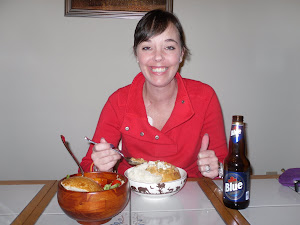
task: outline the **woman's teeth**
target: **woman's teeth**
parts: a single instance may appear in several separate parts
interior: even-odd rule
[[[166,71],[166,67],[162,67],[164,68],[152,68],[152,71],[155,72],[159,73],[164,72]]]

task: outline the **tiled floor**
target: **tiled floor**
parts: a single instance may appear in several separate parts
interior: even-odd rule
[[[44,185],[42,184],[38,184],[34,185],[0,185],[0,224],[2,225],[11,224],[13,221],[28,204],[41,189]]]
[[[297,218],[300,212],[300,199],[299,194],[294,191],[290,187],[283,186],[279,183],[277,179],[251,179],[250,198],[250,202],[249,207],[240,211],[240,212],[250,224],[270,224],[274,225],[291,224],[298,224],[298,219]],[[222,189],[222,180],[214,181],[219,188]]]
[[[117,225],[121,224],[125,225],[129,224],[136,225],[151,225],[170,224],[174,225],[193,224],[225,224],[200,188],[197,182],[187,182],[183,189],[175,195],[161,199],[149,199],[131,192],[131,200],[123,211],[106,224],[111,225]],[[78,224],[77,222],[67,217],[60,208],[57,201],[56,195],[51,201],[36,223],[37,225],[58,224]]]

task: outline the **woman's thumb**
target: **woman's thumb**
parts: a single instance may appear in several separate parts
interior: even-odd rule
[[[107,142],[103,136],[100,140],[100,143],[107,143]]]
[[[200,150],[200,152],[203,151],[207,150],[209,145],[209,136],[207,133],[203,136]]]

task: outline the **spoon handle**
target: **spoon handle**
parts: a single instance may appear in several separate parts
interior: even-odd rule
[[[84,172],[82,167],[81,166],[79,162],[75,156],[66,143],[65,138],[63,135],[61,135],[61,139],[64,145],[70,154],[73,158],[80,169],[82,176],[84,176]]]
[[[98,144],[85,136],[85,139],[90,143],[95,145]]]
[[[110,144],[111,149],[119,154],[123,157],[125,158],[123,154],[118,150],[115,148],[113,144]],[[94,144],[98,144],[85,136],[85,139],[90,143],[96,145]]]

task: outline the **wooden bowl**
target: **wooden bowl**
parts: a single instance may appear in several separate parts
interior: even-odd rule
[[[129,200],[130,189],[128,179],[123,175],[115,173],[107,172],[92,172],[90,173],[85,173],[85,176],[93,179],[100,184],[107,179],[109,184],[118,177],[125,181],[125,183],[119,187],[114,189],[104,191],[94,192],[79,192],[67,190],[61,185],[61,181],[66,178],[61,179],[58,183],[58,190],[57,194],[58,202],[64,213],[81,224],[102,224],[108,222],[111,218],[115,216],[123,210],[126,206]],[[79,174],[70,175],[73,176],[81,176],[80,172]]]

